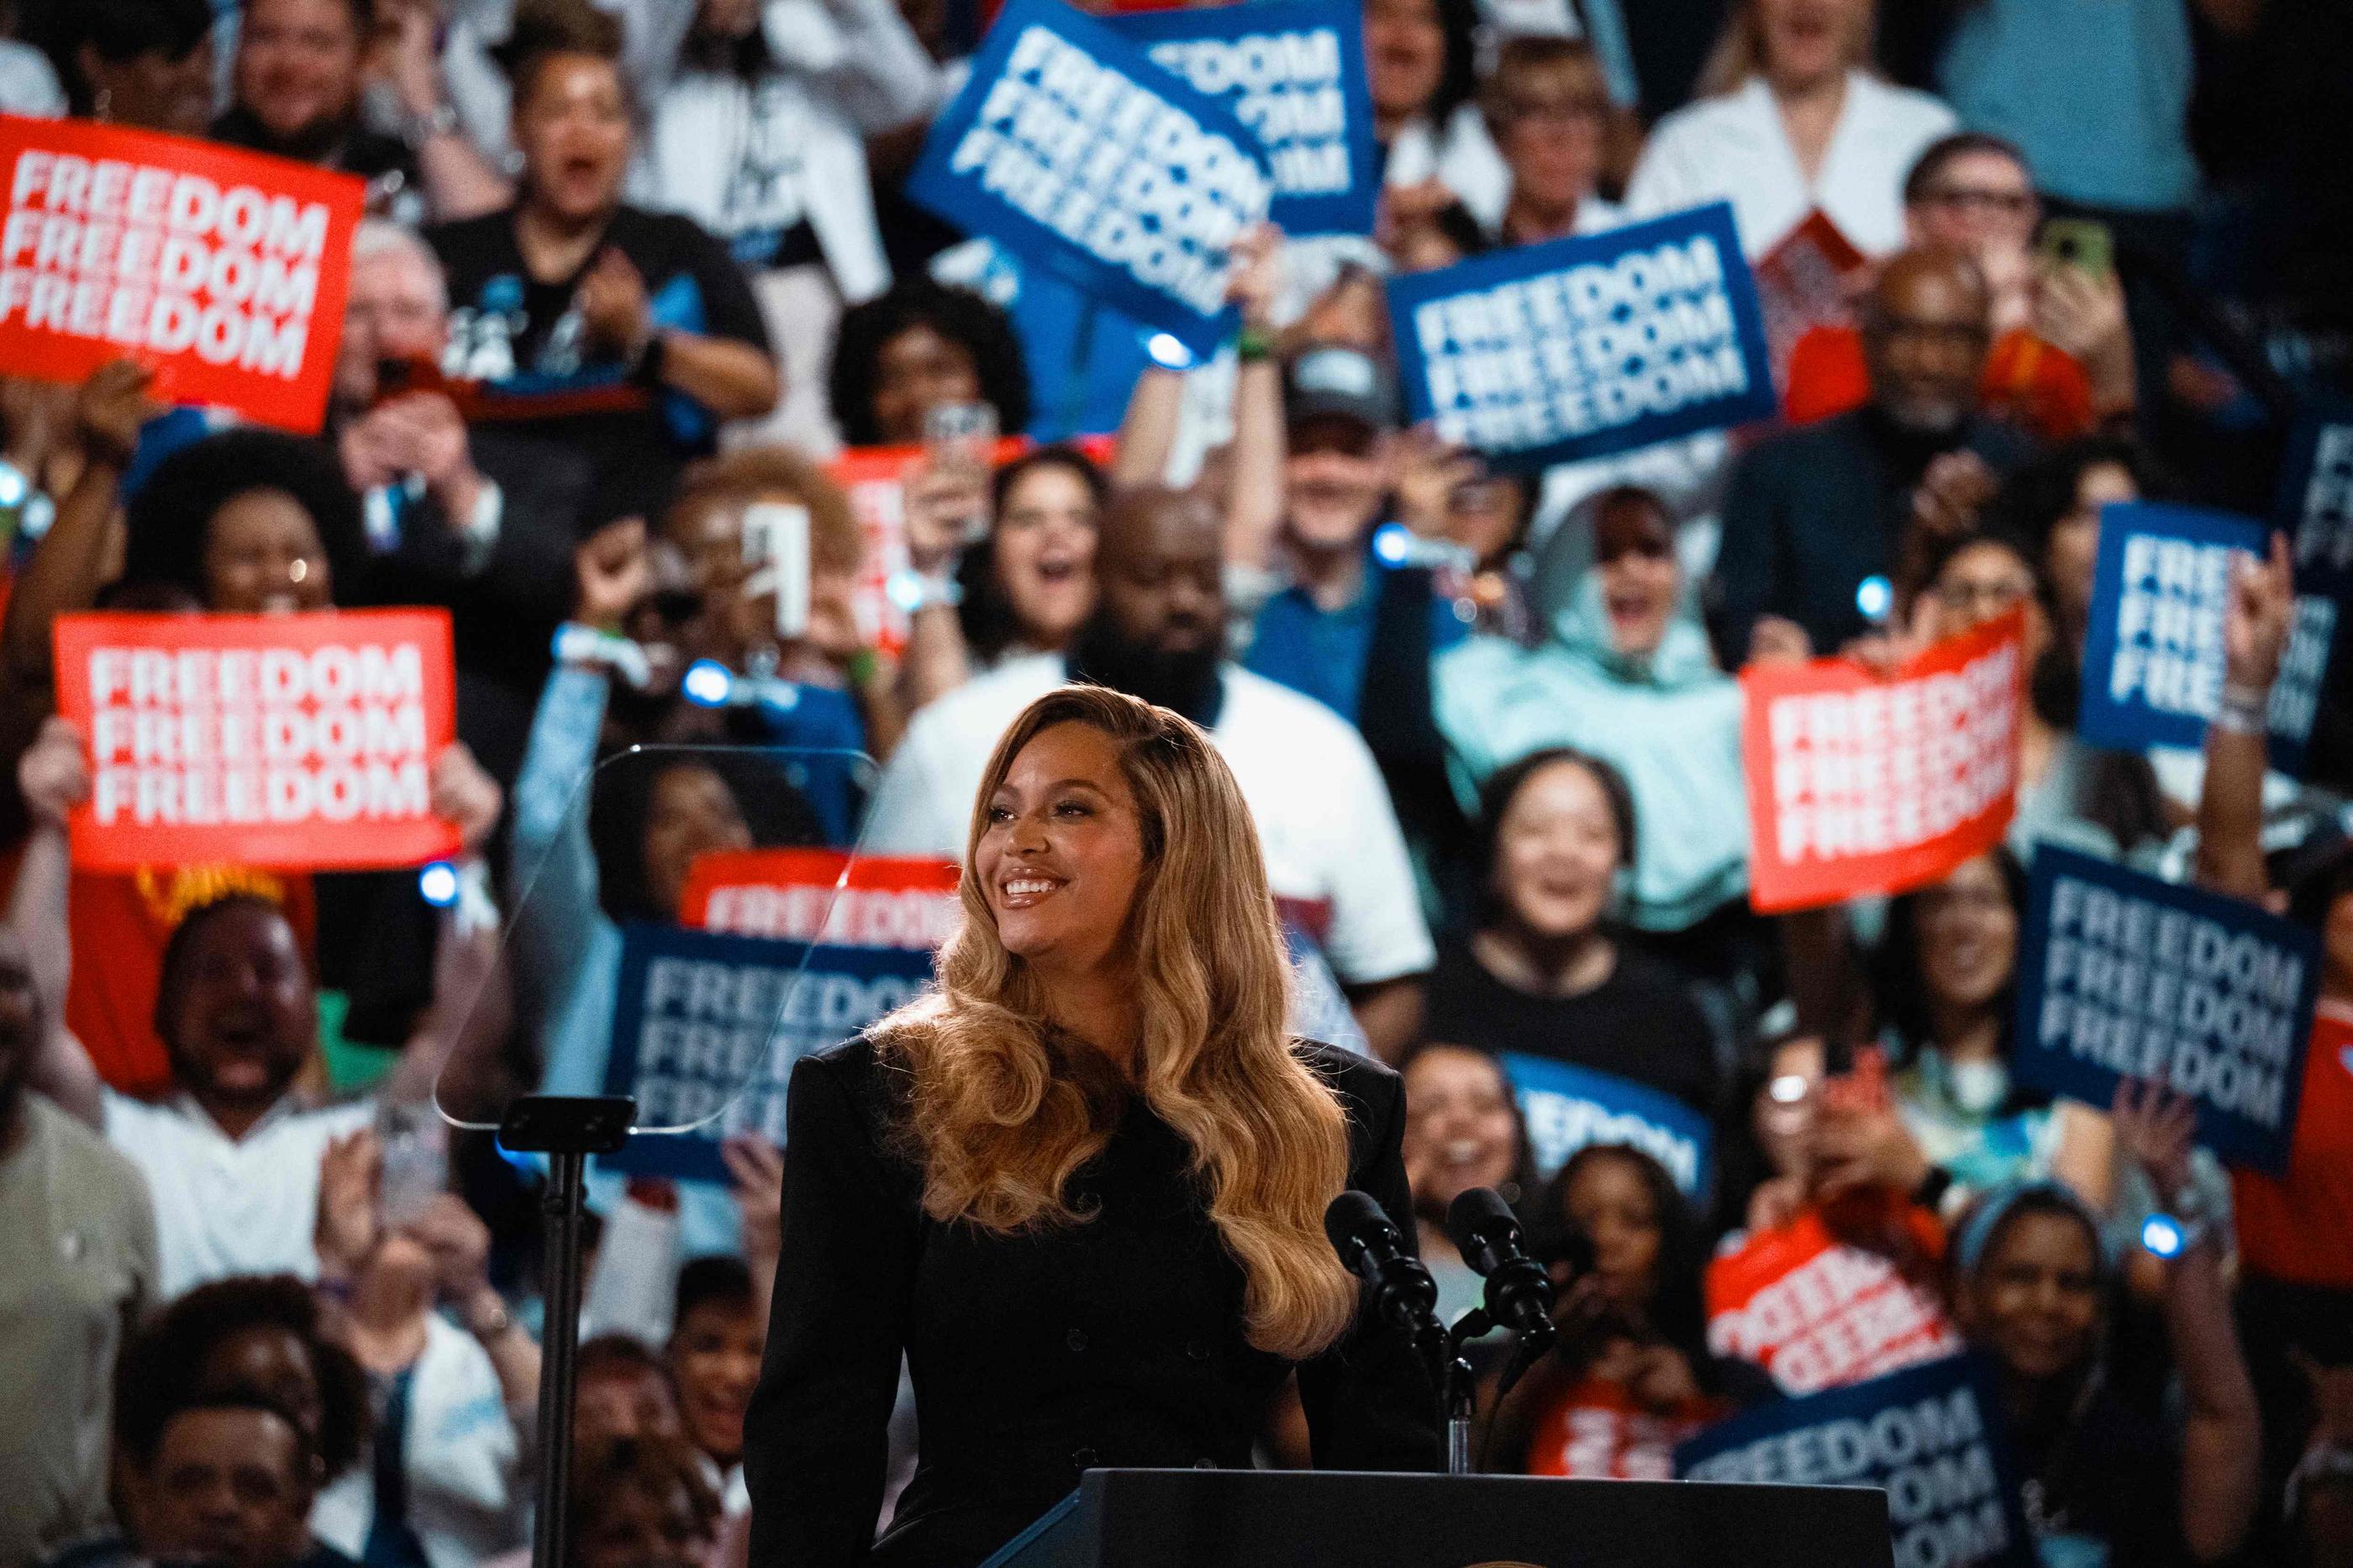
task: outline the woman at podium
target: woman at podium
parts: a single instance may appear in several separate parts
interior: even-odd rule
[[[1321,1468],[1434,1470],[1441,1459],[1430,1381],[1405,1341],[1367,1313],[1321,1229],[1325,1205],[1351,1185],[1372,1194],[1409,1237],[1399,1080],[1377,1064],[1285,1033],[1286,964],[1251,817],[1231,773],[1200,731],[1171,711],[1084,685],[1039,698],[1001,738],[983,776],[969,831],[961,929],[940,953],[937,989],[853,1041],[796,1064],[788,1096],[781,1256],[763,1376],[747,1421],[745,1467],[754,1512],[749,1560],[764,1568],[860,1563],[965,1568],[982,1562],[1097,1467],[1247,1467],[1270,1403],[1295,1372]],[[885,1433],[903,1353],[916,1391],[921,1459],[887,1535],[872,1539],[884,1486]]]

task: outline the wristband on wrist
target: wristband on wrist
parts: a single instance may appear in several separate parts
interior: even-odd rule
[[[1272,333],[1259,325],[1244,325],[1235,340],[1237,360],[1243,363],[1258,363],[1271,359],[1275,351]]]
[[[892,574],[886,584],[886,593],[893,604],[910,616],[934,606],[957,607],[965,598],[962,587],[947,569],[927,574],[904,568]]]
[[[566,622],[558,627],[552,643],[552,653],[558,663],[578,668],[599,670],[618,675],[634,689],[643,689],[651,682],[651,667],[642,648],[627,637],[577,622]]]
[[[2245,735],[2263,735],[2268,728],[2269,694],[2267,690],[2227,683],[2222,689],[2217,710],[2211,721],[2214,726],[2228,733]]]
[[[861,689],[871,684],[881,671],[881,659],[875,649],[862,646],[849,657],[845,671],[848,680],[854,689]]]

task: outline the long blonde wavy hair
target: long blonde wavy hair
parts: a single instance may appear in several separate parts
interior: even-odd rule
[[[1118,1114],[1098,1052],[1052,1031],[1029,966],[1006,950],[972,866],[992,797],[1029,741],[1058,723],[1083,723],[1112,739],[1139,813],[1145,861],[1124,935],[1136,959],[1142,1098],[1189,1146],[1213,1225],[1244,1274],[1246,1337],[1259,1350],[1300,1360],[1328,1347],[1349,1323],[1357,1294],[1321,1228],[1324,1205],[1345,1186],[1348,1134],[1335,1093],[1293,1050],[1285,1025],[1288,970],[1252,820],[1231,771],[1198,728],[1176,713],[1099,687],[1071,686],[1034,701],[1003,734],[986,767],[974,807],[960,894],[964,922],[939,954],[937,988],[875,1026],[879,1048],[913,1077],[906,1129],[923,1166],[925,1213],[1004,1233],[1089,1220],[1066,1197],[1071,1177],[1105,1147]]]

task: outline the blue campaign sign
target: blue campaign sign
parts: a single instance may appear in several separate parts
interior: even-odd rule
[[[2221,701],[2225,679],[2222,636],[2236,558],[2265,553],[2271,531],[2262,521],[2232,513],[2168,504],[2128,503],[2103,508],[2087,630],[2077,731],[2094,746],[2136,751],[2156,746],[2198,748]],[[2338,600],[2316,570],[2299,567],[2296,614],[2267,714],[2271,766],[2290,773],[2300,772],[2335,639]]]
[[[2045,843],[2036,851],[2021,940],[2011,1070],[2018,1081],[2105,1109],[2121,1077],[2160,1079],[2198,1100],[2199,1140],[2224,1162],[2275,1172],[2284,1168],[2292,1142],[2318,986],[2319,944],[2316,933],[2242,900],[2174,884]]]
[[[1564,461],[1598,457],[1771,416],[1777,410],[1761,309],[1728,205],[1717,203],[1602,233],[1491,253],[1443,269],[1393,279],[1387,289],[1409,417],[1433,423],[1442,439],[1475,450],[1498,470],[1529,471]]]
[[[932,954],[922,949],[818,945],[649,924],[626,926],[604,1091],[635,1098],[640,1127],[689,1127],[684,1132],[635,1132],[621,1152],[597,1160],[599,1169],[717,1184],[728,1179],[720,1153],[721,1140],[736,1131],[757,1131],[781,1145],[785,1131],[785,1094],[792,1066],[800,1057],[847,1039],[918,994],[932,978]]]
[[[1350,0],[1250,0],[1242,4],[1119,15],[1105,19],[1119,32],[1143,45],[1153,60],[1230,107],[1265,148],[1275,181],[1270,217],[1289,235],[1372,234],[1381,178],[1363,44],[1361,9]]]
[[[1873,1487],[1886,1491],[1894,1561],[1900,1564],[1935,1563],[1957,1568],[2027,1568],[2037,1561],[2014,1471],[2001,1433],[2001,1409],[1983,1364],[1965,1354],[1905,1369],[1870,1381],[1757,1407],[1709,1428],[1675,1449],[1675,1474],[1693,1481]]]
[[[1011,0],[989,31],[964,89],[935,122],[906,186],[910,197],[970,234],[990,237],[1026,261],[1035,259],[1128,317],[1174,335],[1204,358],[1229,335],[1235,317],[1225,302],[1232,240],[1266,216],[1274,188],[1272,172],[1259,141],[1230,110],[1150,60],[1137,44],[1057,0]]]
[[[1705,1117],[1671,1096],[1617,1076],[1526,1054],[1505,1052],[1500,1056],[1519,1103],[1538,1171],[1547,1177],[1577,1152],[1590,1144],[1627,1144],[1656,1158],[1687,1196],[1703,1200],[1711,1180],[1711,1128]]]

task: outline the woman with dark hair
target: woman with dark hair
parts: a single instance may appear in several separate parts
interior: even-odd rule
[[[910,712],[1008,658],[1063,649],[1094,607],[1093,558],[1101,515],[1110,497],[1110,483],[1098,465],[1073,446],[1052,446],[1029,452],[997,468],[983,499],[968,478],[954,470],[927,467],[909,484],[907,494],[908,552],[915,588],[899,601],[910,610],[911,636],[902,663],[904,698]],[[967,547],[976,510],[987,531]]]
[[[2024,618],[2022,658],[2029,678],[2021,720],[2021,757],[2017,807],[2006,841],[2021,859],[2031,859],[2038,842],[2053,841],[2113,859],[2144,859],[2159,850],[2171,827],[2153,770],[2142,755],[2087,748],[2074,736],[2075,674],[2081,646],[2062,647],[2053,630],[2059,619],[2056,598],[2039,551],[2007,532],[1989,531],[1953,537],[1927,559],[1920,622],[1929,640],[1956,636],[2019,608]]]
[[[365,603],[368,553],[360,503],[332,451],[318,441],[257,428],[239,428],[203,438],[165,458],[128,502],[121,583],[184,588],[208,611],[229,614],[290,613]]]
[[[2008,848],[1997,848],[1966,862],[1938,881],[1894,900],[1874,957],[1873,976],[1883,1043],[1897,1069],[1892,1078],[1897,1112],[1916,1150],[1918,1168],[1892,1173],[1899,1189],[1916,1192],[1932,1170],[1948,1209],[1968,1194],[2010,1180],[2055,1176],[2104,1209],[2110,1199],[2112,1133],[2103,1114],[2072,1100],[2056,1104],[2013,1083],[2009,1062],[2027,877],[2018,859]]]
[[[1098,1466],[1247,1468],[1275,1397],[1294,1376],[1319,1465],[1341,1468],[1427,1470],[1440,1463],[1433,1387],[1404,1335],[1371,1313],[1324,1233],[1325,1211],[1346,1190],[1367,1194],[1393,1226],[1413,1223],[1399,1145],[1405,1099],[1396,1076],[1372,1060],[1289,1035],[1287,967],[1250,814],[1233,774],[1206,734],[1171,710],[1082,684],[1040,696],[1014,720],[986,762],[966,831],[961,925],[939,953],[938,986],[846,1044],[796,1062],[787,1103],[780,1258],[765,1367],[746,1426],[745,1475],[754,1506],[750,1562],[965,1568],[986,1560]],[[881,1541],[874,1537],[885,1481],[885,1433],[903,1358],[916,1392],[920,1463]]]
[[[207,0],[50,0],[27,18],[27,36],[48,54],[74,116],[189,136],[205,136],[212,117],[214,99],[214,9]]]
[[[1503,216],[1510,191],[1511,174],[1495,147],[1475,101],[1478,89],[1475,37],[1479,18],[1474,0],[1370,0],[1364,9],[1364,37],[1366,68],[1383,174],[1399,216],[1418,217],[1459,199],[1484,228],[1492,230]]]
[[[2105,506],[2138,501],[2160,488],[2152,459],[2136,441],[2100,436],[2052,448],[2034,456],[2010,474],[1984,511],[1984,529],[2018,540],[2027,547],[2052,587],[2056,645],[2068,655],[2072,671],[2079,669],[2097,555],[2101,510]]]
[[[1020,343],[1008,317],[976,292],[920,279],[908,279],[843,314],[834,349],[828,384],[832,416],[848,446],[914,445],[925,439],[925,416],[941,405],[980,403],[994,409],[998,431],[1010,436],[1029,426],[1031,415],[1030,385]]]
[[[1607,762],[1566,747],[1534,752],[1493,775],[1482,794],[1482,907],[1474,931],[1443,943],[1428,984],[1424,1037],[1495,1051],[1518,1051],[1617,1075],[1672,1095],[1705,1115],[1717,1109],[1719,1076],[1712,1032],[1688,991],[1666,968],[1620,940],[1613,924],[1636,841],[1634,804],[1621,774]]]
[[[2245,1360],[2232,1328],[2220,1237],[2195,1225],[2173,1257],[2139,1260],[2158,1271],[2164,1336],[2134,1337],[2135,1346],[2169,1348],[2172,1365],[2157,1375],[2127,1379],[2128,1361],[2106,1354],[2116,1271],[2098,1215],[2063,1184],[2021,1181],[1990,1190],[1957,1224],[1950,1250],[1955,1321],[1994,1373],[2002,1432],[2019,1478],[2021,1506],[2042,1563],[2192,1564],[2226,1561],[2245,1540],[2259,1498],[2260,1420]],[[2150,1086],[2146,1100],[2128,1083],[2118,1100],[2118,1130],[2132,1164],[2161,1192],[2188,1182],[2192,1108]]]
[[[371,1422],[366,1374],[353,1355],[328,1332],[317,1294],[292,1274],[236,1276],[195,1288],[166,1305],[126,1347],[116,1381],[115,1429],[127,1444],[156,1425],[161,1415],[195,1399],[240,1390],[269,1396],[294,1416],[319,1458],[322,1488],[350,1473],[365,1447]]]
[[[1615,1144],[1590,1144],[1574,1153],[1530,1204],[1530,1250],[1549,1264],[1562,1292],[1554,1313],[1561,1333],[1558,1352],[1546,1357],[1493,1414],[1495,1468],[1531,1475],[1663,1480],[1672,1475],[1672,1447],[1739,1405],[1769,1395],[1770,1383],[1752,1366],[1712,1355],[1706,1344],[1701,1278],[1708,1253],[1698,1216],[1662,1164],[1640,1150]]]
[[[1449,1207],[1462,1192],[1476,1187],[1491,1188],[1515,1205],[1524,1204],[1535,1186],[1533,1155],[1510,1079],[1500,1061],[1488,1051],[1429,1039],[1409,1051],[1398,1068],[1407,1094],[1407,1116],[1401,1148],[1417,1224],[1419,1254],[1438,1282],[1440,1317],[1451,1325],[1482,1301],[1484,1280],[1462,1260],[1445,1227]]]
[[[533,434],[594,452],[605,475],[659,490],[688,460],[712,451],[719,424],[768,414],[780,393],[760,308],[726,247],[690,218],[625,205],[622,194],[635,135],[630,97],[622,74],[619,21],[585,0],[527,0],[518,7],[505,58],[513,85],[513,124],[522,163],[512,205],[433,228],[427,237],[447,269],[451,314],[443,369],[452,379],[480,382],[516,424]]]

